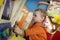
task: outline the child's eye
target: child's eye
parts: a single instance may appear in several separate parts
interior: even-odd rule
[[[37,16],[35,15],[34,15],[35,17]]]

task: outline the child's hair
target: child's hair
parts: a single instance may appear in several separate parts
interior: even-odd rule
[[[40,15],[44,17],[48,16],[47,15],[47,11],[43,9],[39,8],[34,11],[37,11],[41,12]]]

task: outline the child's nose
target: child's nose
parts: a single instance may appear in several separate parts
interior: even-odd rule
[[[33,16],[34,18],[34,15]]]
[[[34,15],[32,19],[36,18],[35,17]]]

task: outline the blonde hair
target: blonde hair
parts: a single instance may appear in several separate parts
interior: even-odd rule
[[[34,11],[36,12],[37,11],[41,12],[40,15],[42,15],[44,17],[48,16],[47,15],[47,11],[43,9],[39,8]]]

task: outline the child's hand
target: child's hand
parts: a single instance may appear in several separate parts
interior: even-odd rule
[[[19,34],[20,35],[24,36],[24,31],[17,27],[15,27],[15,33]]]
[[[59,28],[58,26],[57,31],[60,31],[60,27]]]

